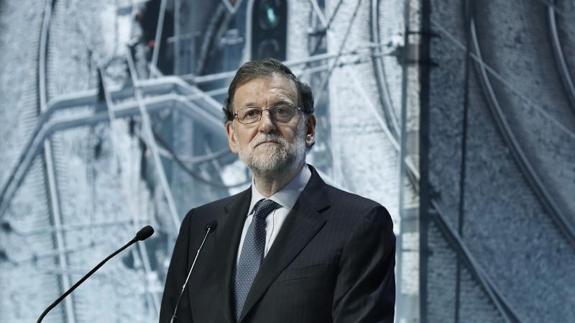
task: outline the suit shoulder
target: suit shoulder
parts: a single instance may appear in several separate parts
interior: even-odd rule
[[[225,206],[241,198],[246,196],[247,190],[242,191],[242,192],[217,200],[195,207],[188,211],[186,217],[192,217],[201,222],[212,220],[218,215],[222,213]]]
[[[392,218],[388,211],[384,206],[377,202],[368,198],[349,192],[337,188],[326,184],[332,210],[331,214],[350,227],[354,227],[361,223],[370,223],[374,225],[378,223],[383,226],[392,226]]]
[[[195,209],[199,211],[204,211],[222,208],[227,205],[241,198],[246,194],[246,193],[245,189],[244,191],[235,194],[224,198],[207,203],[197,207]]]
[[[349,192],[340,189],[330,185],[326,184],[328,193],[330,197],[330,201],[334,206],[338,207],[349,208],[358,211],[368,211],[377,208],[381,208],[386,209],[381,204],[375,201],[365,197]]]

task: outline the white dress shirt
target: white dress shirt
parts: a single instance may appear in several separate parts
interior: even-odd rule
[[[281,207],[276,209],[266,217],[266,240],[264,250],[264,257],[265,257],[278,234],[287,216],[293,207],[311,177],[311,172],[308,166],[304,165],[301,170],[288,184],[268,198],[278,203]],[[247,216],[244,225],[239,246],[238,247],[237,257],[236,261],[238,262],[240,257],[242,248],[246,234],[253,218],[254,205],[260,200],[266,198],[256,188],[254,180],[252,178],[251,195],[251,201]]]

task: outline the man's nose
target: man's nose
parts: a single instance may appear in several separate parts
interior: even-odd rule
[[[276,125],[269,110],[263,110],[262,113],[261,119],[259,122],[258,126],[258,130],[261,132],[268,133],[273,131],[276,129]]]

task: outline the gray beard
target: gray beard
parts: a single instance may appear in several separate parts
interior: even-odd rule
[[[301,123],[298,127],[294,143],[290,143],[285,139],[276,135],[259,135],[253,139],[249,149],[239,151],[239,157],[257,177],[266,177],[268,178],[280,176],[301,166],[305,160],[306,148],[304,137],[305,135],[305,124]],[[277,142],[280,144],[265,144],[255,147],[258,143],[269,140]]]

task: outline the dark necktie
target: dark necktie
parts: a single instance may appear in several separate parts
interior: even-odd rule
[[[262,199],[255,204],[252,221],[245,236],[239,260],[236,268],[235,281],[236,319],[239,321],[243,306],[254,279],[258,271],[263,258],[266,235],[265,229],[266,223],[266,218],[272,211],[281,206],[277,203],[268,199]]]

